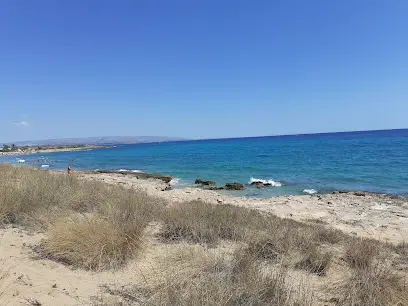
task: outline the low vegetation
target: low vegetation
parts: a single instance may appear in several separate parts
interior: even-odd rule
[[[141,254],[157,254],[144,272],[133,271],[143,276],[138,282],[117,288],[106,286],[106,290],[113,296],[118,297],[118,305],[274,305],[293,306],[326,305],[351,306],[408,305],[408,292],[406,280],[408,269],[408,251],[405,243],[398,245],[387,244],[374,240],[352,237],[321,222],[300,222],[263,213],[258,211],[226,204],[215,205],[198,201],[167,204],[162,200],[150,196],[139,190],[127,189],[119,186],[81,180],[74,175],[0,165],[0,219],[3,225],[12,223],[36,231],[42,231],[46,238],[35,249],[39,256],[60,262],[73,267],[96,271],[123,268],[130,260],[137,264]],[[97,305],[113,305],[101,299]]]

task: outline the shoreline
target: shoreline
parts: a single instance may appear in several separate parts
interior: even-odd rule
[[[110,184],[120,185],[126,188],[144,190],[147,194],[167,200],[170,204],[175,203],[198,200],[214,204],[228,204],[255,209],[285,218],[289,218],[305,222],[315,222],[328,224],[349,234],[357,236],[366,237],[389,242],[404,242],[408,236],[408,198],[398,197],[391,195],[351,191],[339,191],[329,194],[298,195],[282,196],[267,198],[254,198],[234,196],[232,191],[218,191],[210,190],[199,187],[190,187],[172,188],[171,184],[163,181],[151,174],[127,173],[80,171],[75,171],[76,175],[82,179],[99,181]]]
[[[79,147],[75,147],[69,148],[71,147],[61,148],[39,149],[40,150],[19,151],[0,152],[0,156],[20,156],[31,155],[47,153],[71,152],[74,151],[84,151],[97,149],[101,149],[112,148],[112,146],[105,146],[89,145],[85,145],[87,146]]]

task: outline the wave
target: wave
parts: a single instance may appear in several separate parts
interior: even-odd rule
[[[17,161],[15,162],[20,163],[25,163],[25,160],[23,159],[17,159]]]
[[[282,185],[282,183],[278,181],[270,180],[259,179],[257,178],[251,177],[248,183],[249,184],[260,182],[261,183],[275,187],[281,187]]]
[[[41,165],[41,168],[49,168],[49,165],[47,164],[43,164],[45,165]]]
[[[125,172],[140,173],[144,173],[144,171],[135,169],[136,170],[121,169],[115,171],[120,172]]]
[[[172,179],[169,183],[169,185],[174,186],[179,184],[180,180],[180,178],[172,178]]]
[[[303,192],[309,194],[313,194],[317,193],[317,190],[313,189],[304,189]]]

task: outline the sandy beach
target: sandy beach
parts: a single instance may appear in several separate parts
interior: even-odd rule
[[[362,192],[353,192],[319,195],[284,196],[264,199],[240,197],[233,196],[233,192],[228,193],[189,187],[183,188],[173,188],[169,190],[164,189],[170,185],[156,179],[139,179],[137,175],[129,174],[97,173],[77,173],[81,178],[100,181],[111,184],[121,185],[132,188],[145,190],[148,194],[166,199],[171,203],[196,200],[200,200],[215,204],[231,204],[256,209],[283,217],[303,221],[310,219],[315,219],[353,235],[372,238],[384,241],[395,242],[408,241],[408,199],[384,195]]]
[[[4,225],[0,230],[0,305],[140,305],[135,297],[123,294],[127,288],[144,287],[159,280],[157,273],[172,273],[171,264],[178,265],[185,262],[186,273],[199,273],[196,266],[189,266],[189,258],[193,258],[198,267],[211,263],[212,258],[230,258],[231,253],[241,245],[231,241],[223,241],[215,248],[183,242],[175,244],[162,242],[156,237],[161,228],[157,222],[152,222],[144,230],[142,252],[120,269],[91,271],[74,268],[57,261],[39,256],[35,249],[48,238],[46,233],[30,230],[18,225]],[[74,171],[73,176],[85,181],[95,181],[144,191],[150,196],[166,199],[169,208],[181,202],[197,200],[219,205],[228,204],[255,209],[282,217],[289,218],[312,224],[319,223],[329,225],[357,237],[367,237],[394,243],[406,241],[408,234],[408,199],[360,192],[346,192],[323,195],[288,196],[265,199],[234,197],[232,192],[228,193],[205,190],[199,187],[180,188],[159,179],[143,178],[143,174],[94,173]],[[336,305],[328,300],[326,290],[328,285],[338,282],[351,273],[344,261],[336,259],[333,263],[329,274],[324,277],[292,270],[288,275],[290,284],[295,287],[307,283],[316,293],[315,305]],[[342,254],[341,248],[336,247],[331,249],[334,254]],[[405,261],[401,261],[401,271],[405,271],[407,267]],[[61,170],[50,173],[65,175]]]

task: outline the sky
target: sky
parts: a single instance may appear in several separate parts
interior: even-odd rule
[[[408,1],[402,0],[283,0],[279,1],[201,0],[110,0],[0,0],[0,142],[72,137],[157,135],[191,138],[216,138],[400,128],[408,128]]]

